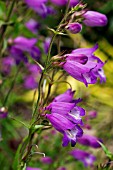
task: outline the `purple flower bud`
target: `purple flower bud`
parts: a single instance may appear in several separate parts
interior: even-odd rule
[[[25,26],[33,33],[36,34],[37,33],[40,26],[41,25],[34,20],[35,19],[31,19],[27,22],[26,22]]]
[[[79,33],[82,29],[82,25],[80,23],[74,22],[76,23],[69,23],[65,28],[71,32],[73,34]]]
[[[76,149],[72,151],[71,150],[70,155],[71,155],[76,159],[82,162],[83,162],[83,163],[85,167],[90,166],[92,166],[94,162],[96,159],[97,158],[93,155],[89,153],[79,149]]]
[[[90,111],[88,114],[88,118],[91,119],[98,117],[97,116],[97,112],[95,111]]]
[[[0,119],[6,118],[8,114],[8,110],[7,112],[6,108],[2,107],[1,109],[0,107]]]
[[[51,164],[52,163],[52,159],[51,158],[46,156],[47,157],[43,157],[40,159],[42,163],[47,164]]]
[[[92,11],[87,11],[87,12],[83,14],[84,19],[83,23],[86,25],[91,27],[104,26],[106,25],[108,20],[107,19],[106,15],[102,14],[98,12]]]
[[[95,148],[97,148],[101,147],[99,143],[97,142],[101,140],[99,139],[94,136],[89,135],[85,134],[82,136],[82,137],[77,140],[80,144],[88,146]]]

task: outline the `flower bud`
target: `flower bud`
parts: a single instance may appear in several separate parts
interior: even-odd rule
[[[73,34],[79,33],[82,29],[82,25],[80,23],[76,22],[72,23],[69,23],[65,28],[71,32]]]
[[[83,15],[84,19],[83,23],[86,25],[91,27],[104,26],[107,24],[107,19],[106,15],[102,14],[98,12],[92,11],[88,11],[84,14]]]

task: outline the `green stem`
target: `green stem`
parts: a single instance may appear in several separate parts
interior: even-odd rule
[[[40,97],[41,93],[41,86],[44,74],[42,71],[41,77],[39,82],[38,91],[38,98],[36,104],[36,106],[33,113],[33,119],[37,111],[39,104]]]
[[[11,84],[11,86],[4,100],[3,105],[4,106],[6,106],[6,104],[11,93],[14,87],[16,80],[17,77],[20,70],[20,65],[17,70],[13,80]]]
[[[2,25],[2,27],[1,27],[1,32],[0,33],[1,36],[0,36],[0,49],[2,49],[3,46],[3,39],[4,39],[4,36],[8,26],[8,24]],[[7,17],[5,21],[6,23],[9,22],[13,9],[16,2],[16,0],[13,0],[10,7],[9,10]],[[2,50],[1,51],[2,51]]]

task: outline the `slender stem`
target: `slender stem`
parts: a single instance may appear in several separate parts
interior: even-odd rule
[[[20,66],[22,65],[20,65],[17,70],[13,80],[11,84],[11,86],[4,100],[3,105],[4,106],[5,106],[12,91],[14,87],[16,80],[17,77],[19,73],[20,69]]]
[[[0,35],[1,35],[0,38],[0,49],[2,52],[1,48],[2,50],[4,36],[8,26],[8,24],[4,24],[6,25],[2,25]],[[9,9],[9,11],[7,17],[5,21],[6,23],[9,22],[13,9],[16,2],[16,0],[13,0]]]
[[[42,71],[41,77],[39,82],[38,91],[38,98],[36,104],[36,106],[33,113],[33,117],[34,117],[38,108],[39,104],[40,97],[41,93],[40,88],[41,90],[41,84],[43,79],[43,75],[44,75]]]
[[[45,69],[46,70],[48,66],[48,65],[51,55],[50,56],[51,52],[52,46],[55,39],[57,35],[58,34],[54,34],[51,40],[48,53],[46,62],[45,66],[46,64]],[[65,21],[68,15],[69,6],[70,2],[70,0],[68,0],[67,6],[66,9],[65,14],[63,18],[59,24],[56,30],[56,32],[60,31],[61,24]]]

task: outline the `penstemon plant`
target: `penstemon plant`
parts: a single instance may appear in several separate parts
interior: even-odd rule
[[[85,129],[90,129],[89,120],[95,118],[97,113],[95,111],[89,112],[89,114],[85,116],[86,112],[79,104],[83,102],[81,98],[75,98],[75,92],[72,88],[71,82],[65,78],[68,74],[75,79],[83,83],[87,88],[89,84],[96,84],[99,78],[101,83],[105,82],[106,78],[103,70],[104,62],[93,53],[99,48],[97,43],[90,48],[80,48],[68,50],[68,49],[62,51],[61,46],[62,37],[68,36],[70,34],[76,34],[81,32],[83,25],[91,27],[102,27],[107,25],[107,18],[105,15],[95,11],[88,10],[86,4],[77,0],[52,0],[49,2],[46,0],[25,0],[20,2],[15,0],[9,2],[5,1],[8,8],[9,9],[5,20],[1,22],[0,35],[0,76],[1,96],[0,107],[1,135],[2,135],[2,129],[5,125],[5,120],[17,122],[17,124],[23,125],[27,130],[27,135],[23,135],[23,139],[18,144],[12,165],[10,165],[10,169],[19,170],[39,170],[41,168],[51,170],[66,170],[65,164],[69,163],[76,159],[82,162],[80,166],[91,167],[93,168],[96,157],[89,152],[85,151],[85,146],[96,148],[103,146],[101,139],[89,134],[85,134]],[[47,18],[48,15],[53,16],[57,15],[57,11],[55,11],[53,7],[60,5],[65,11],[59,23],[55,29],[45,26],[42,20],[39,24],[35,19],[31,19],[25,23],[25,29],[31,33],[30,39],[20,35],[15,38],[8,36],[8,41],[6,37],[9,27],[14,25],[15,15],[12,22],[10,20],[13,15],[14,10],[18,13],[18,6],[26,11],[29,10],[32,16],[32,10],[36,12],[39,18]],[[17,97],[13,91],[16,87],[16,83],[19,85],[15,91],[22,93],[22,89],[27,89],[34,90],[32,104],[29,105],[30,119],[29,123],[16,117],[12,113],[16,112],[14,105],[23,98]],[[56,89],[52,90],[54,86],[63,83],[70,87],[63,93],[56,95]],[[44,38],[43,36],[39,34],[37,30],[42,30],[45,29],[49,31],[52,36]],[[68,148],[60,148],[61,139],[58,134],[59,132],[63,135],[62,146]],[[113,156],[111,152],[107,151],[109,160],[113,160]],[[39,163],[40,168],[39,167],[35,166],[39,156],[41,157]],[[51,144],[48,137],[53,138],[56,143]],[[17,16],[18,22],[22,21],[21,16]],[[39,37],[39,41],[37,44],[37,37]],[[78,147],[79,143],[83,148]],[[10,126],[15,126],[9,122]],[[71,147],[76,147],[72,151]],[[66,160],[61,160],[63,156]],[[41,167],[41,162],[45,166]],[[51,130],[52,126],[55,130]],[[82,117],[85,119],[83,122]],[[53,147],[54,151],[50,148]],[[56,47],[54,52],[54,46]],[[2,142],[2,136],[0,138]],[[7,82],[8,86],[8,91],[7,88]],[[48,151],[49,155],[46,154]],[[19,107],[24,107],[20,105]]]

